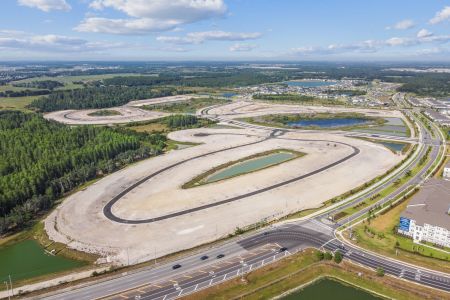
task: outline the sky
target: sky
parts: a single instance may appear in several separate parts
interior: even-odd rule
[[[1,0],[0,13],[0,61],[11,60],[215,60],[231,60],[304,61],[308,60],[353,61],[441,61],[450,62],[450,1],[440,0],[382,0],[372,1],[350,0],[143,0]]]

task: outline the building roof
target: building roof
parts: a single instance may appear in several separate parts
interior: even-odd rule
[[[429,179],[421,188],[409,203],[406,209],[402,212],[401,216],[413,220],[415,220],[416,224],[423,226],[425,223],[430,225],[437,226],[450,230],[450,217],[449,213],[450,205],[450,181],[435,179]]]

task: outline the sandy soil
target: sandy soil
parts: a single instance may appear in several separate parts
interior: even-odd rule
[[[130,263],[135,263],[161,256],[209,242],[233,232],[237,226],[242,227],[266,219],[276,218],[298,210],[316,207],[326,200],[343,193],[383,173],[399,162],[403,157],[395,154],[380,145],[325,132],[289,132],[276,138],[266,139],[271,131],[258,129],[195,129],[170,133],[170,139],[204,144],[193,147],[174,151],[136,164],[106,177],[84,190],[70,196],[45,220],[45,227],[51,238],[80,250],[101,254],[117,263],[126,263],[129,255]],[[226,204],[154,223],[134,225],[120,224],[107,219],[102,212],[104,205],[127,186],[152,173],[174,163],[202,154],[256,141],[262,141],[256,144],[228,150],[189,161],[166,171],[147,181],[126,195],[113,206],[113,212],[120,217],[134,220],[158,216],[225,199],[259,189],[307,173],[334,162],[353,152],[352,148],[339,142],[358,147],[361,152],[343,163],[320,173],[282,187]],[[305,156],[276,166],[223,181],[185,190],[179,187],[194,177],[220,164],[254,154],[277,148],[287,148],[304,152]],[[270,109],[264,105],[260,108],[248,106],[241,108],[256,113]],[[216,114],[230,112],[229,108],[217,108]],[[290,109],[284,107],[276,110]]]
[[[90,116],[89,114],[103,109],[73,110],[66,110],[53,112],[45,114],[43,118],[54,120],[64,124],[77,125],[93,124],[98,125],[102,125],[122,123],[145,121],[160,118],[169,115],[168,113],[159,112],[140,109],[141,106],[148,105],[173,102],[186,101],[199,96],[193,95],[179,95],[175,96],[172,96],[142,100],[132,101],[123,106],[108,108],[108,110],[114,110],[120,113],[120,115],[106,116]]]

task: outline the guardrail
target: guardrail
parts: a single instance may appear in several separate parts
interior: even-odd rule
[[[263,267],[274,262],[282,259],[287,256],[292,255],[297,253],[302,250],[298,248],[291,252],[290,251],[286,251],[279,253],[277,253],[272,256],[251,264],[242,263],[242,267],[236,270],[217,276],[211,273],[211,278],[191,286],[182,288],[177,284],[173,285],[176,290],[175,292],[172,292],[154,299],[163,300],[170,300],[179,298],[219,284],[232,279],[240,276],[242,277],[246,274]],[[143,300],[148,298],[144,296],[136,298],[136,300],[140,299]]]

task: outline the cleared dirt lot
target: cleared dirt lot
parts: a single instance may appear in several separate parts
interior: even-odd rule
[[[186,101],[198,96],[194,95],[176,95],[178,96],[173,96],[157,98],[142,100],[132,101],[123,106],[108,108],[108,110],[116,111],[120,113],[119,115],[107,116],[93,116],[89,115],[103,109],[74,110],[67,110],[48,113],[44,115],[45,118],[57,121],[61,123],[72,125],[85,125],[87,124],[102,125],[124,123],[144,121],[156,119],[169,115],[168,113],[158,112],[141,109],[140,106],[164,103]]]
[[[237,102],[234,102],[230,104],[210,109],[208,114],[218,115],[232,119],[247,117],[253,117],[271,114],[321,113],[341,113],[345,112],[362,113],[368,116],[377,117],[395,117],[405,119],[403,115],[400,111],[385,109],[386,110],[360,108],[340,107],[310,106],[283,104],[273,104],[251,101],[241,101]]]
[[[116,263],[126,263],[129,255],[130,263],[140,262],[171,253],[214,240],[234,231],[237,226],[242,227],[269,218],[276,218],[291,212],[319,206],[322,202],[356,187],[389,169],[401,160],[402,156],[394,154],[381,145],[324,132],[287,132],[273,137],[271,130],[253,129],[207,129],[201,128],[170,133],[170,139],[188,142],[204,143],[198,146],[172,152],[139,163],[106,177],[84,190],[70,196],[46,219],[46,229],[52,239],[65,243],[74,248],[107,256]],[[269,150],[284,148],[305,152],[305,156],[267,169],[199,187],[184,190],[179,187],[197,175],[226,162]],[[112,212],[118,217],[129,220],[149,219],[241,195],[312,172],[348,156],[354,152],[354,146],[359,150],[358,154],[335,166],[303,179],[235,201],[156,222],[141,224],[123,224],[112,221],[103,215],[103,207],[115,196],[129,186],[152,173],[179,162],[179,164],[162,172],[141,184],[123,197],[112,207]],[[197,156],[219,150],[223,151],[193,159]],[[220,113],[227,114],[222,107]]]

